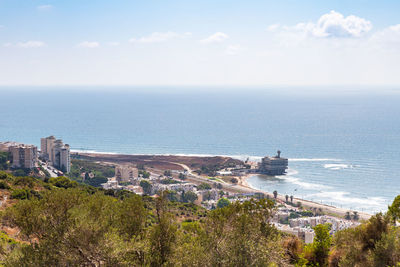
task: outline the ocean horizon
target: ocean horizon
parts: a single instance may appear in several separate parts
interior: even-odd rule
[[[125,91],[110,87],[101,92],[72,87],[54,91],[9,90],[2,90],[2,113],[0,117],[0,141],[14,141],[39,145],[41,137],[53,135],[64,140],[75,151],[127,154],[221,155],[241,159],[259,160],[263,156],[275,154],[279,148],[283,156],[289,158],[289,169],[287,175],[274,178],[256,175],[247,180],[252,187],[270,192],[276,190],[280,193],[339,207],[373,213],[386,210],[400,188],[400,168],[397,158],[400,147],[400,96],[390,91],[367,93],[357,90],[349,90],[342,94],[335,93],[305,94],[288,90],[250,90],[242,92],[227,88],[221,92],[210,92],[213,90],[172,93],[136,91]]]

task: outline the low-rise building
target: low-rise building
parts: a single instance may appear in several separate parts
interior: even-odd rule
[[[138,179],[138,169],[132,166],[126,165],[119,165],[115,167],[115,176],[117,181],[120,182],[133,182],[133,180]]]

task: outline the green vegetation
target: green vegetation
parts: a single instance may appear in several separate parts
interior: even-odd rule
[[[139,177],[141,175],[143,178],[148,179],[150,177],[150,173],[144,170],[139,170],[138,175],[139,173]]]
[[[230,205],[230,201],[228,199],[224,198],[220,198],[217,203],[217,207],[219,208],[223,208]]]
[[[225,197],[218,201],[218,208],[212,211],[208,211],[192,203],[197,196],[191,192],[160,192],[158,198],[142,197],[127,191],[105,190],[77,183],[65,177],[52,178],[46,182],[30,177],[17,177],[0,171],[0,180],[3,194],[9,190],[11,204],[1,213],[2,229],[15,229],[10,234],[0,232],[0,264],[7,266],[333,266],[397,266],[400,262],[400,227],[395,225],[399,218],[399,196],[391,205],[387,214],[377,214],[357,227],[338,232],[333,236],[329,235],[330,225],[318,225],[314,228],[316,236],[313,243],[306,245],[296,237],[281,233],[269,223],[275,208],[274,201],[263,198],[231,203]],[[292,216],[308,216],[311,212],[305,212]],[[177,202],[182,196],[188,203]]]
[[[0,152],[0,170],[7,170],[9,167],[9,160],[10,156],[8,152]]]
[[[151,183],[145,180],[142,180],[140,183],[141,188],[142,186],[143,192],[143,193],[147,195],[151,195],[152,189],[152,185],[150,184]]]
[[[178,184],[182,182],[172,179],[164,179],[159,181],[161,182],[159,183],[164,184]]]
[[[72,159],[71,162],[72,163],[71,170],[67,175],[70,178],[76,181],[96,187],[101,187],[101,184],[107,182],[107,178],[113,177],[115,172],[115,167],[108,165],[102,164],[87,160],[76,159]],[[89,174],[95,175],[91,179]],[[83,177],[81,176],[83,173]]]
[[[201,190],[210,190],[212,189],[210,185],[207,183],[202,183],[196,187],[198,188],[196,189]]]

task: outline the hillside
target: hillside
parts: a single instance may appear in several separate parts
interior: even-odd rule
[[[142,197],[126,191],[104,190],[81,184],[63,177],[42,180],[30,177],[15,177],[5,172],[0,172],[1,219],[0,250],[1,260],[5,266],[286,266],[291,265],[310,266],[394,266],[400,262],[400,229],[394,225],[394,221],[400,217],[400,196],[396,199],[388,214],[378,214],[358,227],[339,232],[333,237],[329,236],[329,225],[320,225],[315,227],[316,237],[313,244],[305,245],[298,239],[278,231],[268,222],[274,211],[274,202],[264,199],[247,201],[243,203],[234,203],[219,209],[209,211],[192,204],[168,201],[167,193],[160,193],[159,198]]]

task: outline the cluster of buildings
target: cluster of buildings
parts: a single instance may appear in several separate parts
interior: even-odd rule
[[[300,228],[309,227],[314,227],[319,224],[324,224],[328,223],[331,224],[331,234],[332,234],[338,231],[358,226],[360,224],[359,222],[342,219],[330,216],[322,215],[324,216],[310,217],[299,218],[293,219],[289,219],[289,223],[290,227],[302,227]]]
[[[69,173],[71,164],[70,159],[70,148],[68,144],[63,144],[63,141],[60,139],[56,139],[53,135],[45,138],[41,138],[41,146],[40,157],[45,160],[49,162],[49,164],[65,173]],[[9,152],[11,155],[11,167],[16,168],[22,168],[31,169],[37,167],[39,155],[37,146],[15,142],[9,142],[0,142],[0,151]]]
[[[296,236],[303,240],[306,243],[312,243],[315,236],[315,233],[313,229],[316,225],[329,223],[331,226],[330,233],[333,234],[341,230],[358,226],[361,223],[354,221],[352,221],[325,215],[321,216],[308,217],[304,217],[289,219],[290,214],[293,212],[297,212],[297,210],[289,210],[285,208],[279,208],[273,217],[272,222],[277,228],[277,229],[282,231]],[[281,221],[287,219],[289,224],[284,224],[280,223]]]
[[[70,147],[68,144],[64,144],[61,139],[57,139],[53,136],[48,136],[50,137],[41,138],[41,157],[50,163],[54,167],[60,170],[65,173],[70,172],[71,163],[70,158]]]

